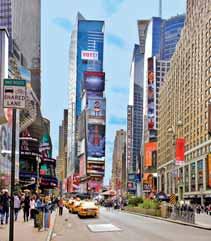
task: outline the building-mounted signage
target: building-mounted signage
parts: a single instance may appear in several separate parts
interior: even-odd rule
[[[98,52],[96,51],[81,51],[81,59],[84,60],[92,60],[97,61],[98,59]]]

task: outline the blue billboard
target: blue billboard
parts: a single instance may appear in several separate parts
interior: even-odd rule
[[[105,157],[105,125],[95,124],[88,124],[88,131],[87,142],[87,146],[88,160],[91,159],[100,158],[100,159]]]

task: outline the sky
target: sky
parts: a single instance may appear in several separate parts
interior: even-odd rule
[[[53,153],[55,158],[58,153],[58,135],[63,116],[63,109],[68,107],[69,58],[69,52],[71,31],[75,22],[77,12],[80,12],[86,19],[95,20],[105,20],[105,26],[104,63],[104,71],[106,74],[106,82],[107,114],[106,139],[106,170],[105,183],[108,183],[111,174],[113,146],[116,130],[121,129],[126,129],[126,123],[127,107],[129,96],[129,83],[130,67],[134,44],[138,43],[138,38],[137,19],[148,19],[154,16],[158,16],[159,10],[159,0],[76,0],[43,0],[42,3],[41,60],[42,72],[42,114],[51,121],[51,135],[53,146]],[[168,18],[175,15],[185,13],[186,5],[186,0],[163,0],[163,18]]]

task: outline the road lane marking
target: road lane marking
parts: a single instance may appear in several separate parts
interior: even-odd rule
[[[111,232],[122,231],[122,229],[118,228],[119,227],[112,225],[114,224],[89,224],[87,225],[89,230],[92,232]]]

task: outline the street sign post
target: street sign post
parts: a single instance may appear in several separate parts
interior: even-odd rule
[[[11,108],[13,109],[12,122],[12,143],[11,164],[11,186],[10,193],[11,197],[10,212],[10,217],[9,236],[9,241],[13,241],[14,239],[14,196],[15,174],[15,163],[16,141],[16,109],[24,109],[25,107],[26,91],[26,81],[24,80],[12,79],[4,79],[3,94],[3,107],[6,108]]]
[[[3,96],[4,94],[3,100],[4,108],[8,108],[23,109],[25,108],[26,92],[26,82],[25,80],[9,79],[4,79]]]

